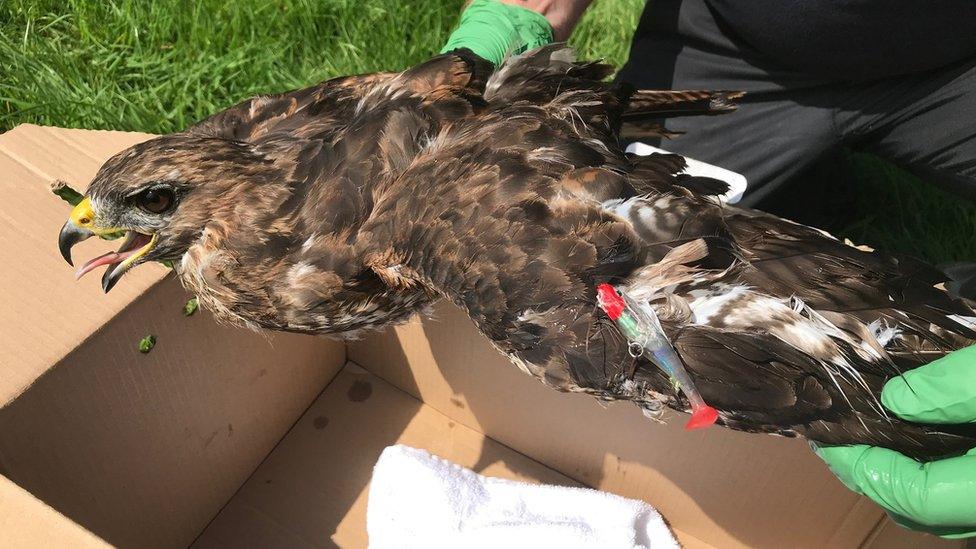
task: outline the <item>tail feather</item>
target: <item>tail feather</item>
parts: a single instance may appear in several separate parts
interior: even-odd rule
[[[722,114],[734,111],[737,107],[736,101],[744,96],[744,92],[736,91],[696,91],[692,90],[680,91],[639,90],[633,93],[627,102],[623,115],[624,120],[628,121],[633,118],[646,117],[666,118],[670,117],[694,115],[711,115]]]
[[[639,118],[633,118],[622,123],[619,133],[620,139],[624,142],[630,142],[639,141],[661,137],[671,139],[683,135],[683,132],[670,130],[658,121],[653,119],[647,120],[643,120]]]

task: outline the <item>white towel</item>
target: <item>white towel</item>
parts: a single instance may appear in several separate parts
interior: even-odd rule
[[[521,547],[600,548],[679,548],[676,540],[657,511],[645,503],[590,489],[531,484],[486,477],[415,448],[398,445],[385,448],[374,469],[367,507],[367,529],[371,549],[406,548],[495,548],[512,549]]]

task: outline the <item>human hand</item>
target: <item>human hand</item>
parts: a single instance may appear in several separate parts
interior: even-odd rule
[[[473,0],[462,13],[458,26],[451,35],[440,53],[445,53],[456,49],[467,48],[471,50],[477,55],[497,65],[510,53],[518,53],[553,42],[553,30],[546,18],[540,13],[527,8],[494,0]]]
[[[920,463],[897,452],[879,447],[856,445],[849,446],[817,447],[816,453],[849,489],[867,496],[884,508],[899,525],[949,538],[976,537],[976,448],[961,456],[925,463]],[[949,354],[941,359],[892,379],[883,387],[882,404],[902,419],[923,423],[952,424],[976,422],[976,345]]]

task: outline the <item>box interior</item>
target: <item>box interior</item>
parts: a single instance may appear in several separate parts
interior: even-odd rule
[[[575,486],[574,481],[523,455],[518,453],[447,417],[353,363],[349,363],[337,375],[196,541],[193,547],[231,547],[249,539],[264,547],[295,545],[322,546],[325,539],[344,547],[366,546],[365,516],[367,489],[373,465],[385,447],[397,443],[425,449],[487,475],[526,481]]]

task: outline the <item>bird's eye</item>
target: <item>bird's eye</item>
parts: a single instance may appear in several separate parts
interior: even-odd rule
[[[166,212],[175,204],[175,195],[172,190],[164,188],[155,188],[144,191],[137,196],[137,201],[140,208],[150,213],[159,214]]]

